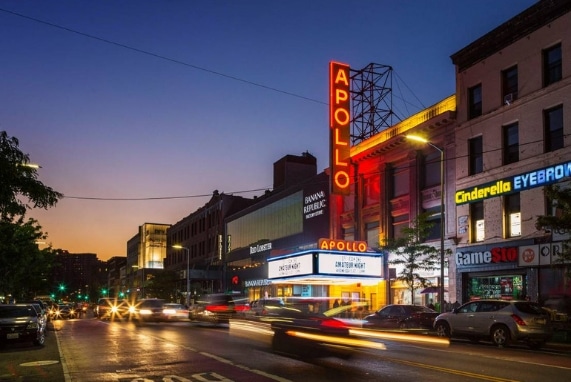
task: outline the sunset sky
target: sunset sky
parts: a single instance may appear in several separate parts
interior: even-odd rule
[[[174,224],[208,202],[214,190],[250,197],[273,187],[273,163],[287,154],[299,155],[307,150],[317,158],[318,172],[328,167],[328,67],[331,60],[343,62],[358,70],[372,63],[393,66],[393,108],[401,120],[455,93],[454,68],[449,56],[536,2],[529,0],[379,0],[199,1],[101,0],[95,1],[1,0],[0,11],[0,129],[19,139],[21,151],[29,154],[32,162],[40,164],[39,180],[65,195],[54,208],[29,212],[49,235],[48,244],[75,253],[96,253],[101,260],[126,255],[126,244],[144,222]]]

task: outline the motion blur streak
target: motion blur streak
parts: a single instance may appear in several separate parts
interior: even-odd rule
[[[230,321],[230,330],[237,330],[250,331],[266,335],[272,335],[274,333],[269,324],[259,323],[252,322],[252,323],[241,321]]]
[[[375,349],[382,350],[386,350],[385,344],[370,341],[354,339],[350,338],[342,337],[336,337],[324,335],[319,335],[301,332],[293,331],[287,331],[286,334],[300,338],[306,339],[318,342],[325,343],[355,347]]]
[[[383,339],[399,341],[410,342],[419,342],[435,344],[440,345],[449,346],[450,342],[447,338],[436,337],[424,335],[419,335],[404,333],[399,333],[383,332],[374,330],[360,329],[350,329],[350,334],[356,336],[362,337],[366,337],[378,339]]]

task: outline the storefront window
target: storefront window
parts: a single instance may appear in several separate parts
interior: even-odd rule
[[[505,276],[474,277],[469,279],[468,297],[470,300],[483,299],[524,299],[523,282],[523,275],[507,275]]]

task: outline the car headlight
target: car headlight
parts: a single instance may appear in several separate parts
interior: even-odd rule
[[[118,311],[118,307],[116,306],[112,306],[111,308],[111,312],[113,313],[117,313]]]
[[[129,309],[129,313],[134,313],[136,312],[136,308],[134,306],[130,306]]]
[[[38,329],[39,326],[37,322],[31,322],[27,325],[27,329]]]
[[[175,314],[176,312],[176,310],[174,309],[164,309],[163,312],[165,314]]]
[[[152,311],[148,309],[141,309],[140,312],[141,315],[151,315],[152,313]]]

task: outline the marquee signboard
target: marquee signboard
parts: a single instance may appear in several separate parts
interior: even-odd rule
[[[338,275],[347,275],[365,277],[382,277],[382,258],[378,256],[352,255],[320,253],[318,259],[318,268],[319,274]]]
[[[282,257],[268,259],[268,280],[294,278],[298,278],[301,276],[316,277],[328,277],[335,276],[339,277],[372,278],[381,278],[383,274],[383,257],[379,254],[367,254],[352,252],[333,252],[317,250],[312,250]]]
[[[350,195],[350,189],[350,101],[350,66],[345,64],[334,62],[330,62],[330,79],[329,83],[330,89],[330,152],[331,184],[331,193],[341,195]]]

